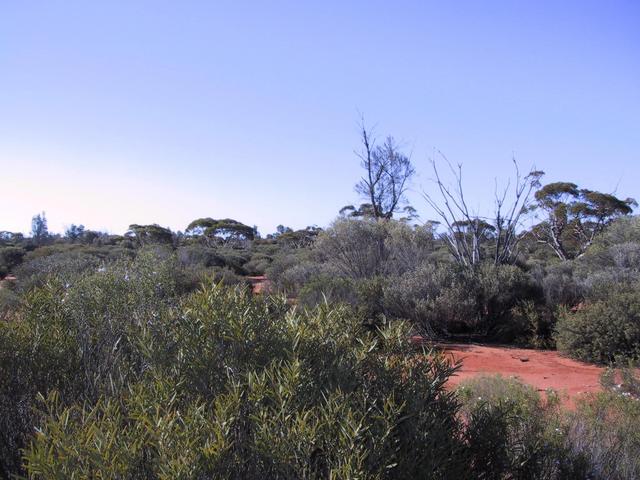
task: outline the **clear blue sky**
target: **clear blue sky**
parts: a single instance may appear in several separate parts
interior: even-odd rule
[[[4,1],[0,3],[0,230],[28,231],[32,214],[45,210],[53,232],[73,222],[122,234],[130,223],[158,223],[178,230],[200,216],[233,217],[269,233],[280,223],[294,227],[329,224],[341,206],[358,201],[353,187],[361,172],[353,151],[358,145],[357,118],[360,110],[382,135],[391,134],[406,143],[418,170],[411,199],[423,218],[432,217],[418,191],[431,188],[427,160],[436,147],[465,167],[470,197],[481,212],[491,205],[494,176],[503,177],[513,152],[525,168],[533,164],[547,172],[547,181],[570,180],[582,186],[640,198],[640,1],[380,2],[104,1]]]

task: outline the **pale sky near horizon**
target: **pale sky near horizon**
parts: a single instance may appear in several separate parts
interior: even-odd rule
[[[524,169],[533,165],[547,172],[546,181],[571,180],[580,186],[640,198],[640,3],[636,1],[414,1],[323,2],[163,1],[0,1],[0,230],[28,232],[32,215],[45,210],[51,231],[59,232],[71,223],[122,234],[130,223],[157,223],[179,231],[197,217],[234,218],[269,233],[280,223],[297,229],[314,224],[326,227],[343,205],[359,203],[353,188],[361,173],[353,150],[358,147],[357,113],[361,111],[380,136],[391,134],[404,144],[419,171],[409,198],[424,219],[433,218],[419,192],[431,188],[428,159],[439,148],[453,163],[463,162],[470,201],[482,213],[490,209],[496,177],[506,180],[513,154]]]

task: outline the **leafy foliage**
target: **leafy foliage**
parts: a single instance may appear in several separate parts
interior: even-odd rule
[[[539,241],[550,247],[560,259],[564,260],[582,255],[595,239],[614,218],[630,214],[637,204],[635,200],[630,198],[623,200],[613,195],[585,189],[579,189],[576,184],[568,182],[557,182],[546,185],[536,192],[537,208],[544,213],[546,218],[533,230]]]
[[[598,294],[599,298],[587,302],[576,312],[567,311],[560,317],[557,327],[557,342],[558,348],[572,356],[588,361],[604,363],[625,359],[640,359],[640,284],[627,285],[623,284],[604,284]]]

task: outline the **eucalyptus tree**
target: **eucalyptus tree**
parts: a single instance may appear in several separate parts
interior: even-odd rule
[[[612,194],[604,193],[587,189],[580,189],[575,183],[567,182],[554,182],[546,185],[536,192],[535,196],[536,202],[535,206],[540,215],[541,222],[532,229],[533,234],[538,242],[548,246],[560,259],[565,260],[580,257],[593,242],[597,235],[601,233],[611,221],[619,217],[631,214],[637,203],[633,198],[621,199]]]
[[[124,236],[135,239],[142,247],[149,244],[173,244],[173,232],[169,229],[156,224],[146,225],[131,224],[129,229]]]
[[[210,217],[196,219],[187,226],[185,234],[201,239],[209,246],[219,243],[226,244],[231,244],[248,241],[252,240],[257,237],[257,228],[246,225],[236,220],[228,218],[216,220]]]

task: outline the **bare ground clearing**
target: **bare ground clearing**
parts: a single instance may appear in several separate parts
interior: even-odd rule
[[[460,361],[462,366],[449,381],[451,386],[457,386],[463,381],[479,375],[488,375],[499,374],[505,377],[516,377],[523,382],[532,386],[542,393],[551,388],[559,393],[565,406],[573,407],[577,398],[583,394],[602,390],[600,378],[604,368],[563,357],[557,351],[525,349],[506,346],[451,343],[443,343],[438,345],[456,361]]]

